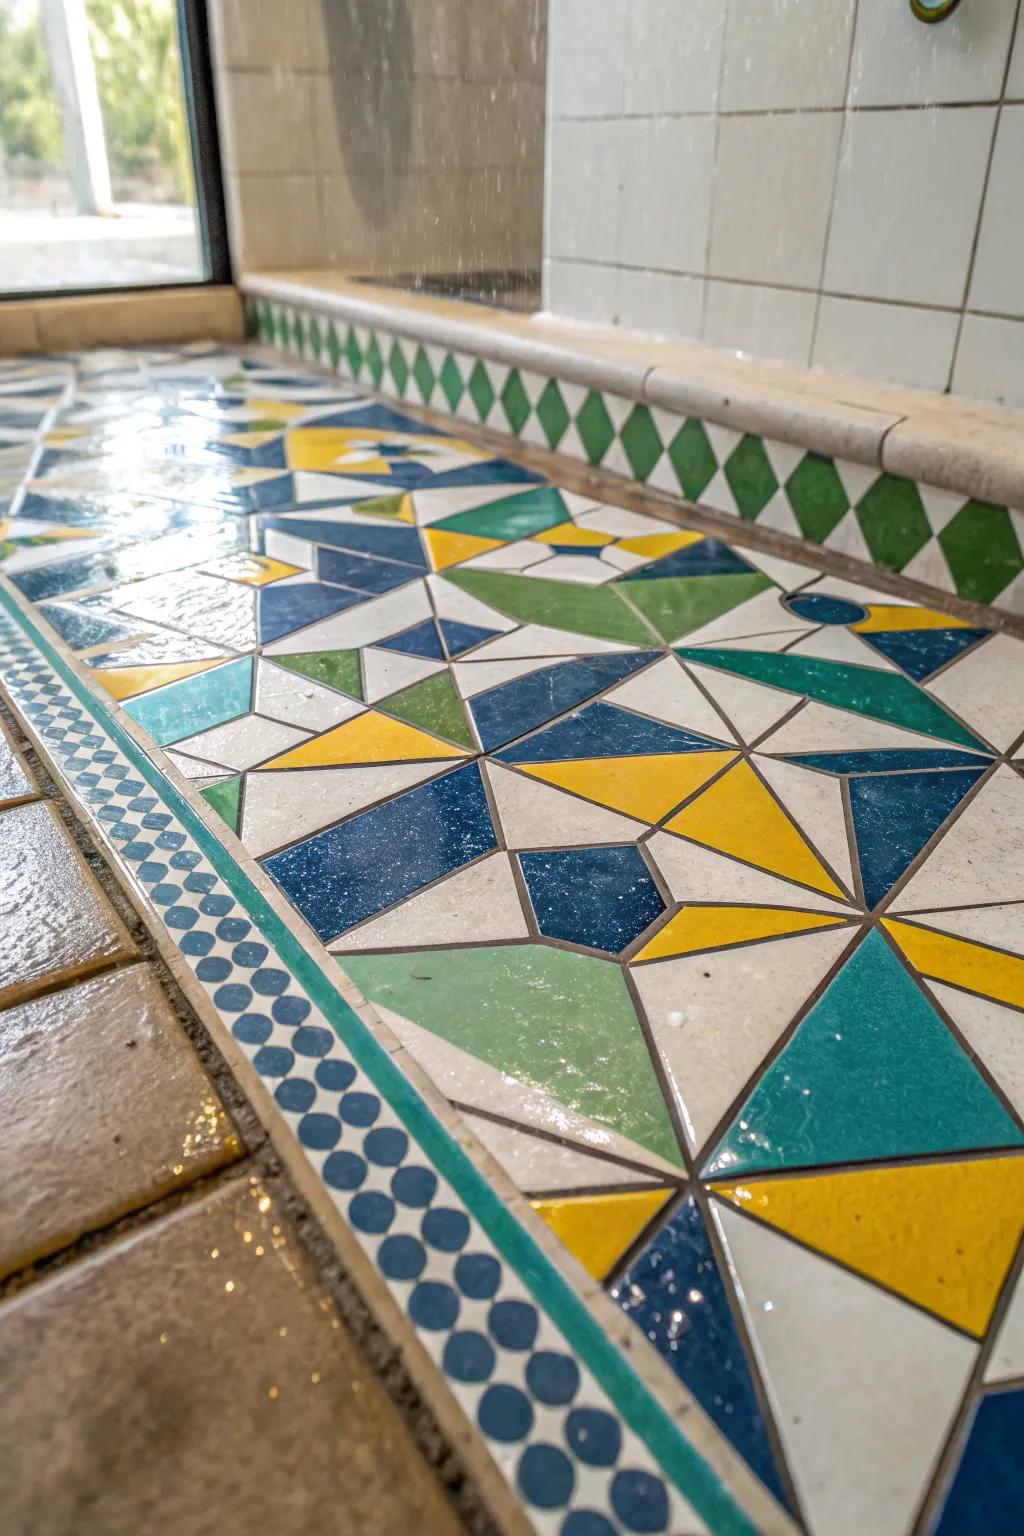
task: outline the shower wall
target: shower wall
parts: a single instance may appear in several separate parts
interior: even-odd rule
[[[211,0],[211,17],[222,150],[234,262],[238,270],[327,267],[382,276],[467,271],[540,272],[544,161],[545,61],[544,0]]]
[[[544,290],[546,307],[564,315],[683,337],[803,365],[1024,405],[1024,14],[1017,0],[966,0],[949,20],[925,26],[898,0],[549,0],[548,152]]]

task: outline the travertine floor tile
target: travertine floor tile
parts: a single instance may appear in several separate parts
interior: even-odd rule
[[[15,804],[38,793],[36,786],[20,756],[17,752],[4,726],[0,722],[0,807],[10,804]]]

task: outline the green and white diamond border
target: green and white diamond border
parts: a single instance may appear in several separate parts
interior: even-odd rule
[[[703,507],[866,562],[968,600],[1024,614],[1024,513],[932,487],[867,465],[810,452],[798,446],[674,412],[615,393],[345,319],[330,312],[250,295],[246,300],[250,327],[262,342],[390,398],[439,411],[476,426],[487,427]]]

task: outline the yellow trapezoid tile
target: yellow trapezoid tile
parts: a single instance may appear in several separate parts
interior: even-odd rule
[[[908,605],[889,605],[871,604],[868,608],[869,617],[851,626],[854,631],[861,633],[885,632],[942,628],[954,628],[969,627],[969,621],[923,607]]]
[[[883,925],[912,964],[925,976],[984,995],[1015,1008],[1024,1009],[1024,959],[983,945],[893,919],[884,919]]]
[[[706,534],[692,531],[678,531],[680,532],[637,535],[616,540],[616,547],[630,553],[652,559],[676,552],[702,540]]]
[[[221,657],[207,660],[146,666],[134,666],[94,670],[91,675],[116,700],[128,699],[170,683],[195,675],[222,664],[226,658]]]
[[[206,572],[228,580],[252,586],[261,586],[301,572],[303,568],[267,556],[248,553],[241,553],[227,557],[204,568]]]
[[[367,711],[320,736],[286,752],[263,766],[267,769],[299,768],[380,762],[415,761],[467,757],[466,752],[420,729],[374,711]]]
[[[556,787],[572,791],[611,809],[653,823],[703,785],[737,756],[733,751],[711,751],[690,753],[587,759],[522,766],[525,772]]]
[[[800,883],[841,900],[847,899],[800,832],[746,761],[738,763],[668,822],[666,829],[790,880]]]
[[[550,528],[546,529],[531,536],[533,541],[562,546],[602,547],[615,542],[614,535],[580,527],[571,521],[567,521]]]
[[[432,528],[423,530],[422,535],[427,545],[433,569],[439,572],[475,556],[501,546],[503,541],[482,536],[458,533]]]
[[[1019,1243],[1024,1222],[1024,1158],[1003,1157],[744,1181],[710,1186],[713,1192],[782,1232],[931,1311],[978,1337],[984,1334]]]
[[[633,961],[647,961],[735,944],[792,935],[839,924],[843,918],[785,908],[729,905],[683,907],[635,957]]]
[[[636,1240],[647,1225],[663,1208],[674,1192],[671,1188],[532,1201],[533,1208],[593,1278],[603,1280],[617,1261]]]
[[[248,409],[259,413],[256,419],[294,420],[311,410],[309,405],[279,400],[250,397],[247,403]]]

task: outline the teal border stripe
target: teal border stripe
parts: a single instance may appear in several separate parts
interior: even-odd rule
[[[146,780],[173,809],[231,891],[260,926],[336,1030],[358,1064],[384,1094],[438,1171],[447,1179],[540,1304],[564,1334],[634,1430],[716,1536],[757,1536],[756,1530],[719,1479],[615,1348],[567,1281],[510,1212],[315,961],[185,799],[79,679],[7,591],[0,589],[2,605],[72,692],[101,723]]]

